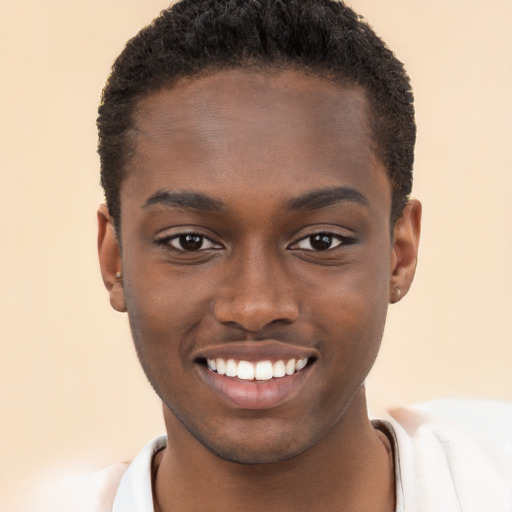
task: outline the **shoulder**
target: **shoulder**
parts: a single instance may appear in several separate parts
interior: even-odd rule
[[[451,510],[503,512],[512,510],[512,495],[510,483],[512,479],[512,405],[503,402],[474,400],[441,400],[410,407],[401,407],[390,410],[390,421],[395,433],[397,450],[404,495],[410,503],[420,503],[429,510],[434,510],[444,502],[443,510]],[[406,510],[416,510],[413,505]],[[454,503],[452,508],[446,503]]]
[[[449,423],[492,439],[499,443],[512,448],[512,404],[505,402],[494,400],[457,399],[442,399],[422,403],[408,408],[397,408],[390,411],[391,415],[404,423],[405,428],[415,423],[420,417],[424,422],[436,424],[440,421],[445,425]]]
[[[82,488],[77,490],[81,493],[83,499],[90,499],[87,510],[97,512],[110,512],[119,485],[122,478],[129,466],[129,463],[118,463],[110,466],[89,476],[82,481]]]
[[[146,444],[133,461],[113,464],[99,471],[91,473],[75,470],[61,471],[57,474],[49,475],[37,485],[30,499],[30,506],[25,509],[40,512],[131,512],[153,511],[151,481],[151,464],[154,454],[165,446],[167,442],[166,436],[159,436]]]
[[[26,508],[39,512],[95,512],[110,512],[120,481],[130,464],[125,462],[113,464],[97,472],[87,472],[73,468],[57,471],[40,479],[30,493],[26,500],[31,508]]]

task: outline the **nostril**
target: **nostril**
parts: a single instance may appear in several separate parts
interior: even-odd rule
[[[254,306],[249,308],[234,307],[230,308],[222,307],[216,307],[214,313],[218,322],[226,326],[239,329],[253,334],[261,331],[266,327],[271,325],[275,326],[292,324],[298,317],[297,311],[286,310],[276,307],[258,307]]]
[[[299,307],[293,291],[287,289],[286,285],[281,286],[278,282],[269,275],[259,277],[257,282],[249,276],[245,280],[239,272],[238,277],[229,281],[223,289],[219,290],[213,309],[213,313],[217,321],[224,325],[235,326],[247,332],[254,333],[261,331],[264,327],[273,324],[292,324],[299,316]],[[251,266],[250,273],[255,271]]]

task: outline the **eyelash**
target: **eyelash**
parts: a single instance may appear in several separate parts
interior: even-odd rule
[[[328,232],[317,232],[304,237],[295,242],[289,246],[289,249],[294,250],[302,250],[317,253],[325,252],[336,249],[337,247],[350,245],[355,243],[355,239],[334,233]],[[312,248],[312,239],[317,237],[319,242],[324,242],[328,243],[328,247],[315,249],[311,248],[299,247],[299,244],[309,241],[309,244]],[[338,243],[333,248],[332,243],[335,239]],[[325,239],[331,239],[328,241]]]
[[[171,248],[179,252],[186,253],[194,253],[209,250],[217,250],[222,248],[221,244],[216,243],[208,237],[200,233],[192,232],[184,232],[176,234],[160,239],[155,240],[155,243],[159,246],[166,246]],[[172,245],[172,241],[177,241],[182,243],[186,241],[181,238],[187,238],[185,237],[191,238],[195,237],[200,238],[200,245],[202,246],[205,242],[209,242],[212,246],[207,248],[202,248],[192,249],[188,250],[182,247],[177,247]]]
[[[183,232],[154,241],[159,246],[166,246],[181,253],[194,253],[206,251],[223,249],[222,245],[215,242],[205,235],[194,232]],[[319,253],[333,250],[341,246],[346,246],[355,243],[355,239],[330,232],[317,232],[304,237],[288,246],[289,250],[303,250],[309,252]],[[190,239],[195,238],[199,238],[199,247],[187,249],[183,247],[186,237]],[[317,242],[327,244],[325,248],[314,248],[312,244],[313,238],[317,238]],[[300,247],[300,244],[309,241],[310,248],[304,247]],[[208,241],[211,247],[203,248],[204,243]],[[172,244],[177,240],[181,247],[177,247]],[[333,241],[339,242],[333,247]],[[190,242],[194,245],[194,240]]]

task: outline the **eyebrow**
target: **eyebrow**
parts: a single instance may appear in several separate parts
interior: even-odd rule
[[[221,211],[224,207],[224,203],[207,195],[201,193],[189,191],[181,191],[159,190],[150,197],[148,199],[143,206],[143,209],[153,205],[163,205],[187,209],[211,212]]]
[[[342,202],[353,202],[368,206],[368,201],[364,195],[356,189],[348,187],[329,187],[311,191],[290,200],[285,204],[285,209],[289,211],[308,210],[314,210],[321,209]],[[186,191],[181,191],[159,190],[148,199],[143,206],[143,209],[153,205],[161,205],[201,211],[214,212],[222,211],[225,206],[223,202],[219,200],[198,192]]]
[[[367,207],[369,206],[367,198],[360,192],[354,188],[346,187],[327,187],[309,192],[288,201],[285,208],[290,211],[303,210],[315,210],[324,208],[345,201],[357,203]]]

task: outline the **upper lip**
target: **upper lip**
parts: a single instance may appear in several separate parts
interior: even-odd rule
[[[251,362],[266,360],[276,361],[281,360],[286,361],[292,359],[319,358],[319,353],[316,349],[299,346],[275,340],[263,340],[261,341],[249,341],[222,343],[207,346],[199,348],[192,353],[192,357],[196,360],[201,359],[228,359],[243,360]]]

